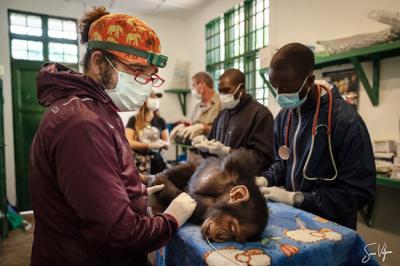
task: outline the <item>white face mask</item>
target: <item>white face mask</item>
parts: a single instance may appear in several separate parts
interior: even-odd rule
[[[195,98],[199,100],[202,99],[202,95],[201,94],[197,92],[197,90],[193,88],[192,90],[191,88],[191,93]]]
[[[107,57],[106,58],[111,65],[118,73],[118,78],[117,83],[115,88],[111,90],[106,90],[107,93],[118,108],[121,112],[128,111],[135,111],[139,109],[144,103],[149,96],[152,89],[152,85],[150,81],[148,84],[141,84],[136,81],[134,76],[128,74],[117,70]]]
[[[236,100],[234,97],[234,96],[239,89],[243,84],[241,82],[237,87],[233,93],[229,94],[220,94],[221,108],[224,109],[233,109],[239,104],[240,100],[240,94],[239,96]]]
[[[159,109],[160,105],[160,102],[158,98],[150,98],[146,100],[146,104],[149,110],[150,109],[152,111]]]

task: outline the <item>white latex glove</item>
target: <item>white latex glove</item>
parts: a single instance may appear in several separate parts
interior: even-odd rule
[[[203,135],[202,135],[195,137],[192,141],[192,145],[196,148],[202,152],[207,152],[209,151],[210,143],[214,142],[213,140],[209,140]]]
[[[207,142],[208,140],[206,136],[204,135],[199,135],[195,137],[194,137],[191,142],[192,142],[192,145],[195,146],[204,142]]]
[[[190,196],[187,193],[183,192],[171,202],[169,206],[169,207],[163,212],[171,215],[177,220],[179,227],[181,226],[190,218],[194,211],[197,205],[196,201]]]
[[[255,180],[256,185],[260,187],[260,188],[263,187],[267,187],[268,185],[268,180],[263,176],[257,176],[256,175]]]
[[[266,200],[271,200],[277,202],[285,203],[285,204],[293,206],[294,204],[294,196],[295,192],[286,191],[285,189],[274,186],[272,187],[261,187],[260,190],[264,196]]]
[[[149,143],[148,144],[148,149],[156,152],[158,151],[165,146],[165,144],[163,140],[157,140],[157,141]]]
[[[159,184],[161,185],[158,185],[150,187],[147,188],[148,201],[148,205],[149,207],[153,207],[155,206],[157,202],[156,198],[154,194],[164,189],[165,185],[163,184]]]
[[[181,130],[185,128],[185,126],[182,122],[181,124],[179,124],[172,129],[170,133],[170,137],[172,141],[175,137],[175,136],[179,134]]]
[[[225,156],[229,154],[231,149],[230,147],[226,146],[220,142],[215,140],[208,143],[208,149],[209,153],[214,154],[220,157],[221,157]]]
[[[204,129],[204,125],[200,123],[196,124],[186,127],[179,132],[181,134],[186,138],[192,139],[196,136],[203,133]]]

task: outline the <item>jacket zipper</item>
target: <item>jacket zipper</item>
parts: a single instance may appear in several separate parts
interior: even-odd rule
[[[295,186],[294,178],[295,170],[297,162],[297,153],[296,149],[297,143],[297,137],[299,133],[301,124],[301,114],[300,107],[297,107],[298,119],[298,124],[295,133],[293,141],[293,162],[291,172],[291,177],[292,189],[294,192],[296,191]]]

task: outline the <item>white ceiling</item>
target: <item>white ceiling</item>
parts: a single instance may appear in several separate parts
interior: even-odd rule
[[[135,12],[139,12],[144,14],[159,15],[171,15],[175,14],[184,16],[191,13],[204,4],[213,0],[61,0],[68,2],[79,2],[86,6],[92,6],[105,5],[108,9],[121,10],[126,10]]]

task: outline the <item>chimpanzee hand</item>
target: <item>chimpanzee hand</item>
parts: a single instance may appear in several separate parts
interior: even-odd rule
[[[184,192],[183,192],[171,202],[169,206],[164,212],[165,213],[172,215],[177,221],[180,228],[189,218],[190,218],[194,211],[197,205],[196,201],[188,194]]]
[[[272,187],[261,187],[260,190],[266,199],[271,200],[277,202],[285,203],[285,204],[293,206],[294,204],[294,196],[295,192],[290,192],[285,190],[285,189],[274,186]]]
[[[148,205],[149,207],[153,207],[156,206],[157,202],[156,198],[155,193],[160,191],[163,190],[165,185],[163,184],[159,184],[161,185],[158,185],[150,187],[147,188],[148,200]]]

